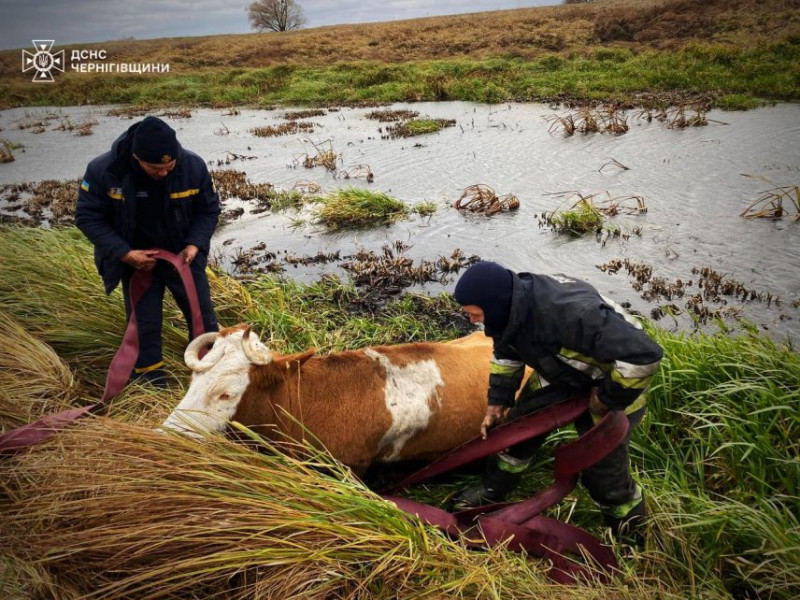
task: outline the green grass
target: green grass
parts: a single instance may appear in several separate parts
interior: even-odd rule
[[[313,211],[314,217],[328,228],[333,229],[360,227],[376,224],[387,224],[407,216],[409,212],[408,207],[401,201],[391,197],[383,192],[377,192],[362,188],[350,186],[331,191],[328,195],[318,198],[318,202],[321,206]]]
[[[363,61],[325,66],[280,66],[231,70],[201,69],[188,73],[153,76],[96,76],[68,73],[59,76],[58,86],[39,86],[23,80],[0,82],[0,96],[5,98],[4,106],[77,105],[88,103],[118,103],[151,105],[200,104],[261,104],[280,103],[306,105],[370,100],[379,102],[453,100],[485,102],[554,100],[570,96],[578,99],[644,103],[641,94],[706,94],[719,95],[722,108],[750,107],[770,100],[800,101],[797,67],[800,62],[800,45],[793,40],[777,42],[750,49],[723,44],[695,42],[676,50],[594,48],[562,54],[547,54],[531,60],[516,58],[454,59],[390,64]],[[256,85],[253,81],[270,82]]]
[[[568,210],[559,210],[543,215],[544,222],[554,230],[560,233],[569,233],[576,236],[598,232],[602,230],[604,223],[604,219],[601,213],[589,202],[585,200],[581,200]]]
[[[181,394],[189,374],[179,361],[185,341],[180,313],[172,306],[167,311],[165,355],[180,385],[164,394],[132,387],[112,406],[111,419],[100,419],[18,458],[0,461],[0,527],[7,542],[0,553],[0,595],[25,599],[44,596],[73,599],[86,594],[119,598],[209,596],[232,585],[243,598],[264,590],[283,598],[294,588],[303,598],[466,598],[665,599],[796,598],[800,592],[800,357],[793,348],[749,331],[683,334],[647,326],[665,352],[650,394],[647,418],[632,436],[632,466],[645,491],[651,517],[645,549],[622,561],[623,573],[610,585],[555,589],[544,580],[538,563],[497,549],[487,553],[467,551],[381,502],[331,460],[318,453],[291,458],[271,450],[259,455],[223,440],[198,442],[152,432]],[[106,298],[91,261],[91,247],[77,230],[4,228],[0,233],[0,335],[13,342],[0,353],[0,417],[4,428],[63,404],[82,404],[100,394],[100,382],[122,334],[121,297]],[[250,322],[269,346],[285,353],[316,346],[321,352],[411,340],[450,339],[459,334],[450,317],[458,310],[451,297],[402,296],[371,317],[349,311],[359,291],[330,277],[308,286],[265,276],[245,284],[212,272],[212,295],[222,325]],[[579,489],[551,513],[601,536],[598,510]],[[445,499],[477,476],[464,474],[450,481],[416,487],[408,495],[434,503]],[[517,495],[519,499],[549,483],[552,460],[546,446]],[[575,436],[566,430],[554,435],[548,447]]]

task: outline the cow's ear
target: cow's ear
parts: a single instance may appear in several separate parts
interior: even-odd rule
[[[315,348],[311,348],[304,352],[292,355],[285,356],[276,361],[278,365],[285,368],[285,369],[298,368],[317,353]]]

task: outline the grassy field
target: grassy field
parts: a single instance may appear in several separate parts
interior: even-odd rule
[[[199,441],[158,434],[151,427],[162,421],[183,393],[188,375],[180,360],[184,339],[179,311],[170,305],[165,330],[166,365],[173,378],[172,388],[161,392],[131,385],[114,403],[107,417],[94,419],[27,453],[0,462],[0,597],[23,600],[95,598],[328,598],[533,599],[793,599],[800,593],[800,356],[795,350],[748,331],[736,335],[680,334],[650,328],[666,354],[651,394],[647,419],[632,437],[632,464],[646,492],[651,517],[643,550],[619,548],[623,569],[608,586],[556,587],[545,578],[543,565],[501,549],[475,553],[410,519],[374,495],[342,467],[317,451],[292,459],[274,450],[261,454],[223,439]],[[51,411],[98,398],[106,367],[120,340],[123,318],[119,293],[106,298],[94,269],[89,245],[75,228],[49,230],[11,227],[0,231],[0,333],[5,341],[0,352],[0,429],[7,429]],[[223,326],[249,321],[271,347],[287,353],[315,346],[325,352],[374,344],[456,337],[463,332],[451,318],[457,307],[447,294],[437,298],[402,296],[368,318],[346,308],[357,304],[356,289],[329,279],[309,286],[266,277],[243,283],[215,273],[211,291]],[[553,515],[603,536],[596,509],[580,490],[553,509]],[[442,502],[476,475],[464,475],[452,481],[413,489],[413,498]],[[520,497],[547,484],[552,458],[544,451],[519,492]],[[567,431],[555,437],[554,444],[572,437]]]
[[[659,105],[699,100],[726,108],[748,108],[765,101],[800,100],[800,4],[795,0],[600,0],[591,3],[533,8],[372,24],[332,26],[289,32],[133,41],[129,40],[83,45],[75,49],[106,49],[109,63],[170,64],[168,74],[132,75],[67,72],[59,75],[56,85],[36,85],[20,72],[19,51],[0,51],[0,107],[116,103],[151,105],[197,104],[218,106],[239,105],[358,103],[432,100],[610,102],[639,105]]]

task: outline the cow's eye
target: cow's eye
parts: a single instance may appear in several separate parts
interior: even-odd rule
[[[219,397],[219,399],[223,400],[227,400],[230,399],[230,395],[227,393],[222,393]]]

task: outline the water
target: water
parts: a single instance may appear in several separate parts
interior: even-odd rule
[[[257,157],[220,167],[245,171],[250,180],[289,189],[299,181],[316,181],[324,191],[346,185],[366,186],[386,192],[410,205],[429,200],[438,206],[437,214],[367,230],[329,233],[320,225],[293,227],[294,213],[247,214],[216,232],[212,251],[226,264],[234,253],[265,241],[268,250],[301,256],[340,251],[343,256],[360,248],[377,249],[398,239],[411,245],[407,255],[432,260],[458,250],[502,263],[513,269],[565,273],[588,280],[609,296],[648,315],[653,306],[640,298],[624,271],[612,276],[596,267],[618,257],[652,264],[655,276],[694,281],[693,294],[698,291],[692,269],[708,266],[750,288],[771,292],[785,300],[780,307],[728,299],[728,306],[741,307],[742,314],[776,337],[800,335],[800,310],[790,304],[800,297],[800,222],[740,219],[739,214],[773,185],[743,174],[769,178],[776,185],[800,185],[800,106],[787,104],[744,112],[710,111],[708,126],[677,130],[627,114],[630,131],[623,135],[597,134],[568,136],[549,132],[548,116],[568,113],[537,104],[485,105],[449,102],[391,105],[392,109],[407,108],[428,117],[456,119],[457,125],[436,134],[397,140],[381,140],[380,124],[364,116],[375,109],[344,108],[310,120],[316,124],[313,134],[259,139],[248,132],[252,127],[282,124],[284,111],[243,110],[236,117],[214,109],[193,110],[191,119],[165,118],[177,131],[182,144],[211,161],[224,160],[228,152]],[[60,109],[16,109],[0,112],[0,137],[26,146],[15,152],[16,162],[0,165],[0,183],[79,178],[91,158],[102,152],[133,120],[107,116],[107,107],[76,107]],[[616,216],[612,221],[623,227],[641,227],[642,235],[598,243],[593,235],[574,239],[539,227],[537,215],[570,205],[561,192],[617,197],[641,195],[649,211],[643,216]],[[489,184],[499,195],[512,193],[520,198],[520,210],[488,217],[462,214],[450,207],[468,185]],[[376,176],[374,182],[338,179],[322,168],[306,169],[300,164],[305,154],[317,154],[313,146],[328,143],[341,155],[340,170],[366,163]],[[20,123],[52,112],[77,123],[90,116],[98,121],[90,137],[52,130],[59,122],[54,119],[41,135],[19,128]],[[289,268],[286,275],[310,282],[325,272],[344,273],[335,264]],[[421,290],[437,294],[444,286],[430,283]],[[608,163],[613,159],[629,168],[625,170]],[[443,288],[452,290],[452,279]]]

